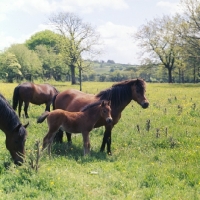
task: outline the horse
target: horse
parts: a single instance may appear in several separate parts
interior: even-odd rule
[[[48,127],[49,129],[46,135],[43,140],[43,149],[45,149],[48,145],[48,151],[50,155],[50,150],[52,142],[57,131],[61,128],[65,131],[69,132],[70,133],[82,133],[84,150],[84,155],[90,154],[90,146],[89,133],[94,127],[94,126],[101,116],[102,119],[104,119],[105,123],[110,124],[112,121],[111,113],[110,102],[100,101],[93,103],[86,106],[79,111],[81,112],[69,112],[61,109],[57,109],[50,112],[46,111],[38,118],[37,123],[41,123],[47,118]]]
[[[26,129],[29,123],[23,126],[20,121],[19,118],[13,109],[9,104],[5,98],[1,93],[0,95],[0,129],[5,133],[6,137],[6,147],[9,151],[15,164],[20,165],[23,161],[23,157],[24,159],[25,152],[24,148],[27,135],[27,133]]]
[[[24,108],[25,116],[26,118],[30,117],[28,115],[27,109],[28,110],[29,103],[32,103],[38,105],[45,104],[46,106],[45,111],[50,111],[50,106],[52,102],[52,98],[56,95],[58,94],[58,92],[56,88],[49,84],[36,84],[28,82],[25,82],[15,87],[13,94],[13,109],[16,110],[18,105],[18,113],[20,118],[21,114],[21,108],[24,101]]]
[[[114,84],[109,88],[101,91],[95,95],[91,94],[87,94],[78,90],[73,89],[69,89],[62,92],[57,95],[53,98],[53,109],[61,109],[73,112],[78,111],[86,105],[90,103],[94,102],[98,100],[111,100],[111,110],[112,110],[111,114],[113,121],[111,124],[106,124],[102,118],[98,120],[94,127],[96,128],[99,127],[104,126],[105,130],[102,143],[100,151],[103,152],[107,143],[107,153],[111,156],[111,133],[113,128],[115,124],[117,124],[121,117],[121,113],[129,103],[133,100],[137,102],[141,107],[145,109],[149,107],[149,102],[145,96],[146,88],[146,82],[142,79],[130,79],[128,80],[122,81]],[[55,137],[55,142],[62,142],[63,132],[60,130]],[[66,133],[67,137],[68,143],[72,142],[70,133]]]

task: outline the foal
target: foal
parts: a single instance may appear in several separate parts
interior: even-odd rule
[[[89,133],[94,127],[94,126],[101,116],[107,123],[111,123],[112,121],[110,103],[110,101],[99,101],[94,103],[93,103],[86,106],[79,112],[70,112],[59,109],[54,110],[50,112],[46,111],[38,118],[37,123],[42,123],[47,117],[47,121],[49,129],[46,135],[43,140],[43,149],[47,147],[48,145],[48,151],[50,155],[51,145],[52,143],[55,135],[59,128],[70,133],[82,133],[83,139],[84,155],[89,154],[90,152],[90,146]]]

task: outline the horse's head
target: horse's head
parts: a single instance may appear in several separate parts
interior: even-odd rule
[[[101,117],[105,119],[107,123],[111,123],[113,121],[111,115],[111,107],[110,109],[111,104],[110,101],[102,101],[101,106],[101,110],[100,114],[101,112]]]
[[[149,102],[145,96],[145,91],[146,93],[145,86],[146,85],[144,80],[140,79],[138,79],[134,81],[131,87],[132,93],[132,99],[134,100],[145,109],[146,108],[148,108],[149,104]]]
[[[25,149],[24,151],[25,144],[27,133],[26,128],[29,124],[28,122],[27,124],[23,126],[24,125],[20,124],[16,127],[14,129],[11,133],[6,135],[6,147],[9,151],[13,159],[15,164],[21,165],[22,162],[23,164],[23,158],[25,154]]]

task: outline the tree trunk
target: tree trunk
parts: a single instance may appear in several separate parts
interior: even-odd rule
[[[171,67],[167,67],[168,71],[168,83],[172,83],[172,68]]]
[[[71,72],[71,82],[73,84],[71,85],[76,84],[75,73],[75,66],[73,65],[70,66]]]
[[[83,69],[79,68],[79,72],[80,84],[80,91],[82,91],[82,70]]]
[[[182,70],[182,75],[181,73],[182,77],[181,75],[182,81],[183,84],[185,82],[184,77],[184,70]]]
[[[196,83],[196,64],[194,64],[193,73],[193,83]]]

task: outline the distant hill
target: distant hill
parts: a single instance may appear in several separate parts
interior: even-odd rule
[[[125,64],[115,63],[110,61],[106,62],[100,61],[102,62],[98,61],[90,61],[91,63],[91,67],[92,71],[98,75],[105,74],[109,74],[111,72],[118,71],[122,71],[127,72],[127,71],[136,69],[139,66],[137,65]]]

